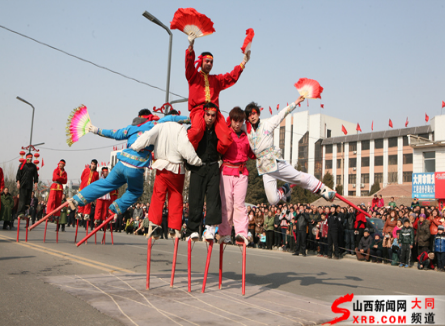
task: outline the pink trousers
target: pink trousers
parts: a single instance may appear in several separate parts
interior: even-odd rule
[[[248,220],[247,209],[245,205],[245,200],[248,184],[248,176],[244,175],[234,176],[223,175],[221,172],[220,189],[222,216],[222,221],[219,227],[218,233],[222,236],[231,235],[232,223],[234,224],[235,230],[235,235],[239,234],[247,237],[248,227]]]

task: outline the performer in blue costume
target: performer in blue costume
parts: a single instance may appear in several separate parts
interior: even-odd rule
[[[168,122],[189,123],[188,117],[183,116],[169,115],[158,120],[158,117],[153,115],[148,109],[142,109],[131,125],[118,130],[107,130],[91,126],[89,131],[104,137],[120,140],[127,139],[127,148],[117,155],[118,162],[106,179],[99,180],[89,185],[71,199],[68,199],[68,203],[73,210],[78,206],[83,206],[112,191],[127,183],[127,190],[121,197],[113,202],[109,208],[113,213],[121,214],[141,196],[143,192],[144,174],[144,168],[149,167],[151,162],[151,153],[153,149],[152,145],[144,148],[139,151],[135,151],[129,147],[144,133],[152,129],[158,123]]]

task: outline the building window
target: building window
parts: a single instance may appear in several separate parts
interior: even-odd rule
[[[342,185],[342,181],[341,178],[342,176],[341,175],[337,175],[336,178],[336,185]]]
[[[342,144],[337,144],[337,153],[342,153],[343,152],[342,148]]]
[[[412,164],[413,162],[413,155],[412,153],[410,154],[403,154],[403,164]]]
[[[319,139],[314,145],[314,171],[314,175],[317,179],[321,180],[322,178],[322,163],[323,159],[322,154],[322,147],[321,142],[322,144],[322,139]]]
[[[327,129],[327,138],[330,138],[331,136],[331,130],[329,129]]]
[[[377,139],[374,141],[375,145],[375,149],[383,149],[383,139]]]
[[[361,183],[369,183],[369,173],[365,174],[362,174],[361,177]]]
[[[388,172],[388,183],[396,183],[398,178],[398,173],[396,172]]]
[[[390,137],[392,138],[388,138],[388,146],[389,148],[393,147],[397,147],[397,142],[398,144],[397,139],[399,138],[395,137]]]
[[[374,176],[374,182],[382,183],[383,181],[383,173],[375,173]]]
[[[349,158],[349,166],[350,168],[354,168],[356,167],[357,159],[358,158]]]
[[[361,160],[361,167],[369,167],[369,157],[362,157]]]
[[[285,140],[285,126],[281,126],[280,128],[279,139],[279,146],[281,150],[283,158],[284,158]]]
[[[341,166],[341,160],[343,159],[337,159],[337,169],[343,168]]]
[[[433,151],[431,152],[425,152],[423,153],[424,159],[424,172],[435,172],[435,152]]]
[[[349,150],[350,152],[354,151],[357,151],[357,142],[350,142],[349,145]]]
[[[326,160],[325,163],[325,169],[332,169],[332,162],[333,164],[332,160]]]
[[[348,179],[348,183],[351,184],[356,184],[356,174],[349,174]]]
[[[403,136],[403,146],[409,146],[408,137],[409,136]]]
[[[361,191],[361,196],[369,196],[369,191]]]
[[[383,156],[376,156],[375,159],[374,165],[377,166],[383,166]]]
[[[348,196],[355,196],[356,194],[356,192],[354,191],[348,191]]]
[[[308,150],[309,132],[306,132],[303,136],[299,141],[298,154],[298,163],[300,163],[301,167],[301,171],[308,173]]]
[[[412,173],[411,171],[409,172],[403,172],[403,182],[412,182]]]
[[[361,150],[369,150],[370,148],[370,141],[368,140],[364,140],[366,141],[361,141]]]
[[[333,153],[333,146],[331,143],[330,145],[326,145],[325,148],[325,152],[326,154],[330,154]]]
[[[418,136],[426,139],[429,139],[429,134],[427,133],[423,134],[419,134]]]
[[[397,155],[389,155],[388,158],[388,165],[397,165]]]

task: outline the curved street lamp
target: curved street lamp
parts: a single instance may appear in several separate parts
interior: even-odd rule
[[[31,146],[32,144],[33,125],[34,119],[34,115],[35,109],[33,105],[27,101],[22,98],[21,99],[18,95],[16,98],[21,101],[27,104],[32,107],[33,111],[32,114],[31,131],[30,137],[30,141],[29,145]],[[31,151],[31,147],[30,149],[29,151]]]

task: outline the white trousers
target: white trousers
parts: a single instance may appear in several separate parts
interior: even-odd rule
[[[268,200],[271,205],[275,205],[280,201],[284,194],[277,189],[277,180],[284,181],[291,184],[295,184],[300,187],[309,190],[314,193],[318,191],[322,186],[322,182],[318,180],[315,176],[297,170],[285,161],[277,161],[278,168],[277,171],[271,173],[267,173],[263,175],[263,181],[266,195]]]

